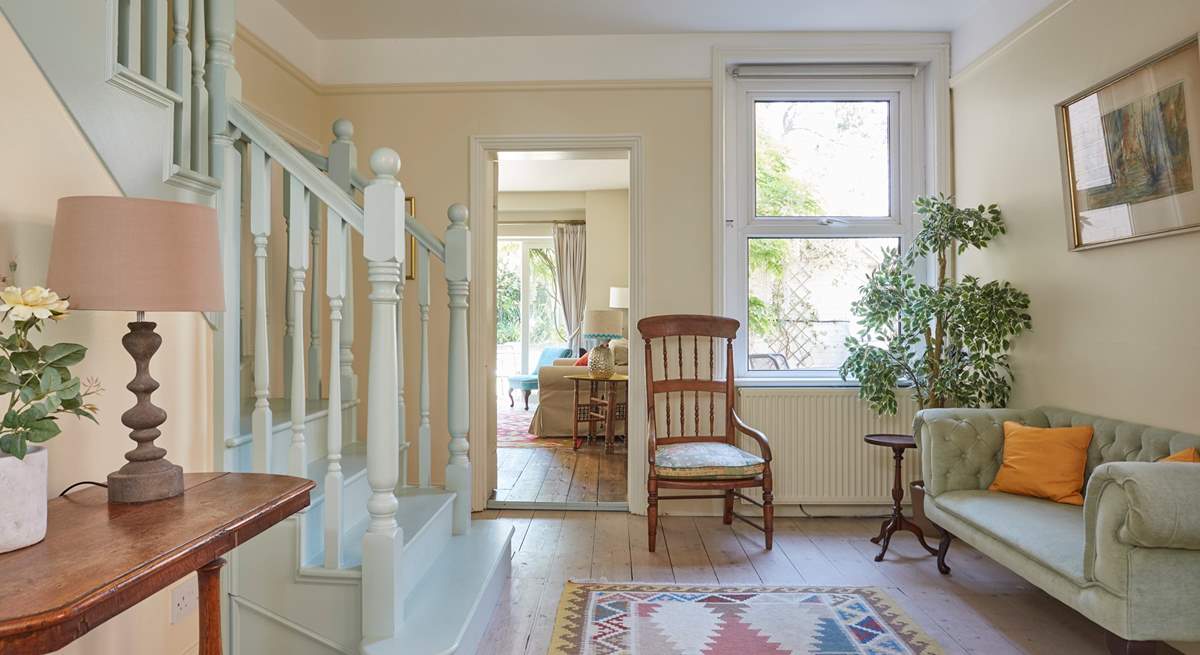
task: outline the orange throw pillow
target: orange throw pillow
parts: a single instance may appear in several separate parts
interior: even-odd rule
[[[1200,463],[1200,450],[1193,447],[1172,454],[1156,461],[1163,462],[1175,462]]]
[[[590,353],[586,353],[580,357],[575,361],[574,366],[587,366],[589,361],[589,357]]]
[[[1057,428],[1042,428],[1025,426],[1015,422],[1007,421],[1003,424],[1005,439],[1002,465],[989,490],[1048,499],[1056,502],[1082,506],[1084,502],[1081,492],[1083,486],[1088,447],[1093,437],[1093,428],[1089,426]]]

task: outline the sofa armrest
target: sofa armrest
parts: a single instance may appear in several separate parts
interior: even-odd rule
[[[949,491],[986,489],[992,482],[1002,461],[1003,421],[1016,421],[1029,425],[1046,426],[1046,416],[1038,411],[987,409],[930,409],[917,412],[913,429],[920,455],[922,476],[927,494],[933,496]]]
[[[553,360],[552,365],[557,367],[564,366],[574,366],[578,358],[561,358]]]
[[[1136,547],[1200,550],[1200,476],[1200,466],[1190,463],[1160,462],[1113,462],[1097,466],[1088,483],[1085,501],[1085,519],[1089,536],[1103,523],[1115,528],[1117,541]],[[1116,502],[1104,502],[1109,495],[1117,495]]]

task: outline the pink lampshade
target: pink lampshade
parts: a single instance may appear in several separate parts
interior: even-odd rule
[[[47,286],[62,296],[69,297],[71,309],[95,310],[172,312],[177,311],[224,311],[224,303],[216,215],[212,208],[199,205],[150,199],[98,196],[62,197],[58,203],[49,268]]]

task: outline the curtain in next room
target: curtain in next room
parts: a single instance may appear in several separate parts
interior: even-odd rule
[[[585,290],[586,242],[585,224],[576,223],[554,223],[554,245],[557,264],[557,291],[562,305],[565,323],[570,336],[568,346],[576,353],[584,341],[580,330],[586,302]]]

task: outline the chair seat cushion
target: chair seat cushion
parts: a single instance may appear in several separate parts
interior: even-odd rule
[[[763,472],[766,462],[758,456],[726,443],[714,442],[691,442],[670,444],[657,447],[655,457],[655,466],[658,476],[664,478],[731,479],[755,477]]]
[[[508,378],[510,388],[518,390],[533,390],[538,388],[538,375],[516,375]]]

